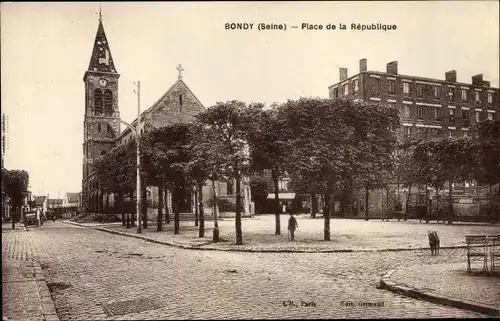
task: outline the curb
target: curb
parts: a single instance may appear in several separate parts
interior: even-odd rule
[[[345,253],[368,252],[389,252],[412,251],[430,250],[428,247],[416,248],[407,248],[385,249],[372,250],[368,249],[346,249],[324,250],[307,250],[285,249],[255,249],[233,248],[204,248],[203,245],[183,245],[170,242],[155,240],[145,236],[139,235],[107,229],[105,228],[88,226],[78,223],[66,221],[62,223],[88,228],[89,228],[113,234],[136,238],[149,242],[185,249],[193,250],[216,251],[258,253]],[[464,249],[468,247],[465,245],[461,245],[459,246],[454,246],[442,247],[439,249]]]
[[[60,321],[55,308],[46,280],[39,262],[33,262],[33,265],[35,273],[35,278],[38,289],[39,298],[41,303],[43,317],[45,321]],[[23,223],[22,227],[25,232],[28,232],[26,227]]]
[[[496,308],[496,307],[468,300],[449,297],[428,291],[419,290],[393,282],[389,277],[397,270],[389,270],[380,280],[378,288],[384,289],[403,295],[437,304],[455,307],[455,308],[468,310],[484,314],[489,316],[498,317],[500,316],[500,309]]]
[[[60,320],[58,316],[48,287],[41,267],[39,263],[35,262],[34,264],[36,282],[38,287],[39,296],[41,301],[42,308],[44,320],[49,321],[58,321]]]

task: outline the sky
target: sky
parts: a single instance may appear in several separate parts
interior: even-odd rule
[[[499,1],[451,1],[339,2],[104,2],[101,6],[104,27],[117,71],[121,74],[119,81],[119,107],[122,119],[130,123],[136,118],[137,97],[134,93],[134,82],[141,81],[141,110],[148,109],[178,78],[177,64],[184,66],[183,79],[201,102],[208,107],[219,101],[237,99],[248,102],[262,102],[266,104],[304,97],[328,97],[328,86],[338,82],[340,67],[348,68],[349,76],[358,72],[359,60],[366,57],[369,70],[385,71],[387,62],[397,60],[401,74],[443,79],[446,71],[457,70],[458,82],[471,83],[471,76],[482,73],[494,88],[499,86]],[[83,76],[88,67],[98,24],[99,2],[51,3],[13,3],[1,2],[1,96],[2,112],[8,116],[8,148],[5,155],[5,168],[28,170],[31,190],[36,195],[62,196],[67,192],[79,192],[81,188],[83,151],[84,89]],[[350,30],[351,23],[397,25],[396,30]],[[253,30],[225,30],[226,23],[253,23]],[[286,25],[286,30],[257,30],[258,23]],[[302,30],[302,23],[322,25],[324,30]],[[326,30],[328,24],[336,25],[337,30]],[[348,30],[339,30],[339,23],[347,25]]]

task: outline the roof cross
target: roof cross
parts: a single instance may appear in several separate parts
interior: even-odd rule
[[[179,72],[179,74],[178,79],[182,79],[182,71],[184,71],[184,69],[183,69],[181,64],[179,64],[176,68]]]

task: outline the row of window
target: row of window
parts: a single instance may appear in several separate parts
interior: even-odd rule
[[[422,84],[417,83],[415,87],[416,91],[416,96],[423,99],[424,95],[427,96],[431,96],[437,99],[441,99],[441,86]],[[372,95],[377,96],[380,94],[380,80],[377,78],[371,78],[371,91]],[[409,82],[403,82],[403,95],[407,96],[411,96],[412,92],[411,91],[412,87]],[[388,82],[388,94],[396,94],[396,85],[395,80],[390,79]],[[455,87],[448,87],[448,92],[447,94],[450,100],[454,100],[455,96]],[[464,102],[468,101],[468,93],[467,89],[461,89],[461,98]],[[481,103],[481,96],[479,91],[474,91],[474,98],[477,103]],[[487,100],[488,104],[493,104],[493,93],[487,91]]]
[[[425,117],[425,115],[431,112],[434,119],[438,121],[442,120],[442,107],[434,107],[433,110],[428,107],[424,109],[424,106],[417,106],[417,119],[422,119],[431,117]],[[403,118],[411,118],[411,106],[407,105],[403,105],[402,114]],[[448,109],[448,118],[449,122],[454,123],[455,121],[455,109]],[[463,110],[462,108],[461,112],[462,120],[468,122],[469,120],[469,114],[470,116],[469,110]],[[481,117],[481,112],[475,111],[475,121],[480,123]],[[493,113],[487,113],[488,120],[493,120]],[[391,106],[396,106],[392,102]]]
[[[448,130],[439,129],[435,128],[430,128],[416,127],[416,131],[412,131],[410,126],[404,126],[404,137],[410,137],[414,136],[418,138],[422,138],[445,137],[454,137],[459,136],[461,131],[462,136],[468,136],[468,130],[460,130],[462,131],[448,129]]]
[[[341,90],[339,93],[339,88],[337,87],[333,89],[333,97],[336,98],[341,97],[345,97],[349,95],[349,83],[345,83],[347,84],[342,85]],[[359,81],[360,80],[356,79],[351,82],[353,89],[353,93],[357,93],[359,90]]]

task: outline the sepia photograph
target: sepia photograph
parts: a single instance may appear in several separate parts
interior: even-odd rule
[[[500,6],[498,1],[363,1],[19,2],[0,3],[1,61],[2,321],[269,319],[414,319],[481,318],[500,317]]]

